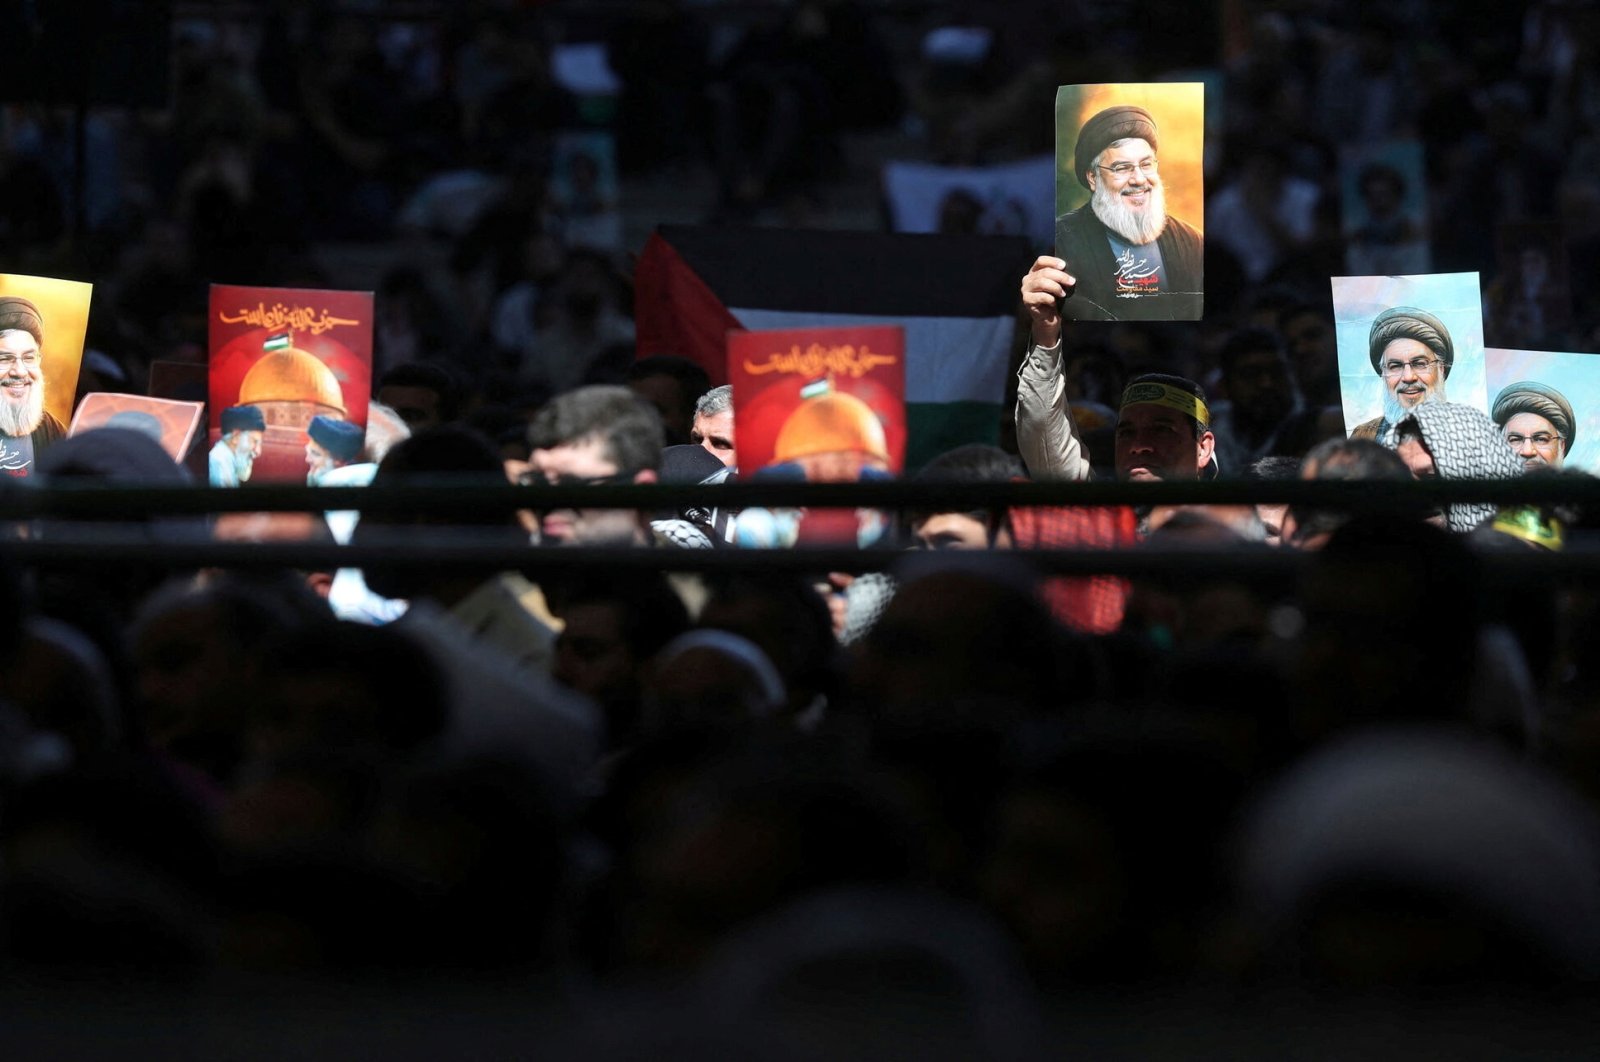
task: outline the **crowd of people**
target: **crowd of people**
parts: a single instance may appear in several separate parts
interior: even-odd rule
[[[173,993],[333,984],[511,994],[586,1051],[637,1057],[643,1028],[691,1053],[849,1058],[916,1044],[924,1057],[1046,1057],[1073,1041],[1051,1022],[1068,1000],[1509,999],[1554,1006],[1585,997],[1600,977],[1599,593],[1581,578],[1505,580],[1497,560],[1581,545],[1594,517],[1576,502],[1352,513],[1302,505],[912,507],[878,514],[884,570],[674,572],[685,550],[738,551],[782,512],[732,509],[716,491],[739,474],[736,396],[675,350],[635,350],[626,248],[591,245],[551,191],[550,136],[577,126],[608,128],[625,173],[712,167],[720,222],[784,220],[796,196],[825,215],[828,161],[851,127],[917,129],[930,159],[982,164],[1048,146],[1053,86],[1218,66],[1228,92],[1207,175],[1260,210],[1244,225],[1206,224],[1203,321],[1072,321],[1080,264],[1049,248],[1020,263],[1015,350],[1003,424],[905,475],[930,487],[1028,481],[1579,479],[1562,465],[1580,418],[1531,381],[1482,411],[1447,399],[1451,335],[1426,308],[1396,307],[1373,322],[1365,349],[1388,397],[1375,422],[1345,432],[1328,279],[1344,268],[1331,161],[1339,145],[1408,134],[1428,150],[1434,268],[1482,271],[1489,343],[1581,352],[1600,334],[1600,308],[1578,296],[1564,316],[1504,312],[1494,226],[1538,216],[1562,223],[1573,293],[1600,268],[1592,11],[1559,2],[1494,13],[1416,1],[1375,16],[1313,2],[1228,4],[1220,51],[1091,4],[1008,4],[1003,18],[967,13],[979,50],[933,46],[944,10],[846,0],[800,0],[779,6],[643,2],[587,19],[561,5],[450,5],[418,23],[297,3],[178,21],[173,106],[159,114],[91,113],[90,162],[115,169],[114,192],[74,204],[63,113],[19,105],[6,113],[0,218],[17,271],[97,280],[80,391],[142,391],[151,361],[203,360],[206,281],[340,287],[313,252],[326,239],[444,248],[444,272],[397,267],[378,288],[372,424],[361,443],[315,423],[306,446],[314,480],[377,486],[679,484],[694,501],[669,511],[544,505],[528,490],[524,508],[155,516],[109,529],[141,542],[354,543],[373,557],[360,570],[93,563],[17,548],[0,561],[0,986],[155,985]],[[0,497],[65,481],[178,484],[194,478],[145,435],[111,428],[35,442],[35,474]],[[1148,576],[1054,575],[1029,563],[1029,551],[1077,547],[1262,560]],[[551,74],[555,28],[603,39],[623,88],[601,117]],[[30,400],[27,321],[0,314],[0,416]],[[246,406],[224,414],[210,465],[242,484],[264,425]],[[629,563],[561,566],[556,549],[613,546]],[[1139,204],[1160,170],[1136,158],[1115,179]],[[51,515],[16,530],[31,546],[83,530]],[[428,563],[430,548],[466,542],[497,564]],[[1288,576],[1271,550],[1304,554]]]

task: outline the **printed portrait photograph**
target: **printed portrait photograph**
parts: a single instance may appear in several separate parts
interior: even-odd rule
[[[1204,83],[1062,85],[1056,94],[1056,256],[1064,260],[1078,285],[1062,305],[1065,317],[1076,320],[1198,320],[1204,306]]]

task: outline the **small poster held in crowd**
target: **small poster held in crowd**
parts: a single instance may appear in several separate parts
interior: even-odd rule
[[[1063,85],[1056,94],[1056,253],[1078,284],[1063,304],[1064,317],[1074,320],[1199,320],[1203,314],[1204,136],[1204,84],[1186,83]]]
[[[315,483],[335,468],[361,460],[370,393],[374,298],[373,293],[212,285],[210,301],[210,406],[208,415],[209,479],[213,486],[238,486],[247,482]]]
[[[1496,251],[1497,267],[1494,281],[1485,289],[1486,341],[1502,347],[1527,348],[1560,342],[1572,322],[1572,300],[1567,250],[1560,222],[1523,221],[1502,223],[1496,229]]]
[[[1489,414],[1510,447],[1524,463],[1524,470],[1572,468],[1600,475],[1600,354],[1490,348],[1486,350]]]
[[[882,180],[893,231],[903,233],[1006,234],[1026,236],[1041,254],[1049,251],[1054,237],[1054,159],[1048,155],[981,166],[949,166],[914,160],[897,160],[884,163]]]
[[[551,203],[562,219],[565,245],[619,251],[624,241],[614,135],[604,131],[562,131],[554,136],[552,174],[550,184]]]
[[[1354,437],[1376,439],[1405,416],[1408,410],[1426,401],[1451,401],[1487,411],[1483,332],[1478,273],[1331,278],[1343,410],[1346,429]]]
[[[1347,267],[1352,275],[1406,275],[1427,273],[1431,266],[1423,145],[1419,141],[1410,140],[1345,146],[1340,152],[1340,180]]]
[[[69,436],[99,428],[121,428],[143,433],[160,443],[164,451],[177,463],[183,463],[198,433],[205,409],[204,402],[179,401],[133,394],[98,392],[85,395],[77,408],[68,432]]]
[[[856,482],[896,478],[903,470],[906,435],[904,357],[904,329],[899,326],[874,325],[731,332],[728,338],[728,375],[733,389],[741,478],[826,482]],[[798,542],[874,544],[888,527],[887,517],[876,510],[821,510],[797,511],[746,509],[740,515],[735,539],[745,545],[785,546]]]
[[[32,476],[39,453],[66,434],[66,426],[71,420],[77,383],[84,352],[92,285],[76,281],[0,273],[0,473],[17,479]]]

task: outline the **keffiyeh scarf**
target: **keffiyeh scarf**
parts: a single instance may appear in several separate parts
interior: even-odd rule
[[[1433,458],[1439,477],[1445,479],[1495,479],[1520,477],[1524,466],[1503,439],[1500,431],[1484,412],[1465,404],[1446,402],[1426,402],[1410,411],[1406,420],[1414,420],[1419,426],[1424,444]],[[1468,532],[1496,513],[1496,506],[1486,503],[1457,503],[1446,507],[1447,527],[1453,532]],[[1397,448],[1399,424],[1385,423],[1378,441],[1391,449]]]

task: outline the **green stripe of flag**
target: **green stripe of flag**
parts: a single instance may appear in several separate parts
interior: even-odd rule
[[[999,444],[1003,404],[996,402],[959,401],[940,403],[906,403],[908,434],[905,468],[909,474],[941,453],[968,443]]]

